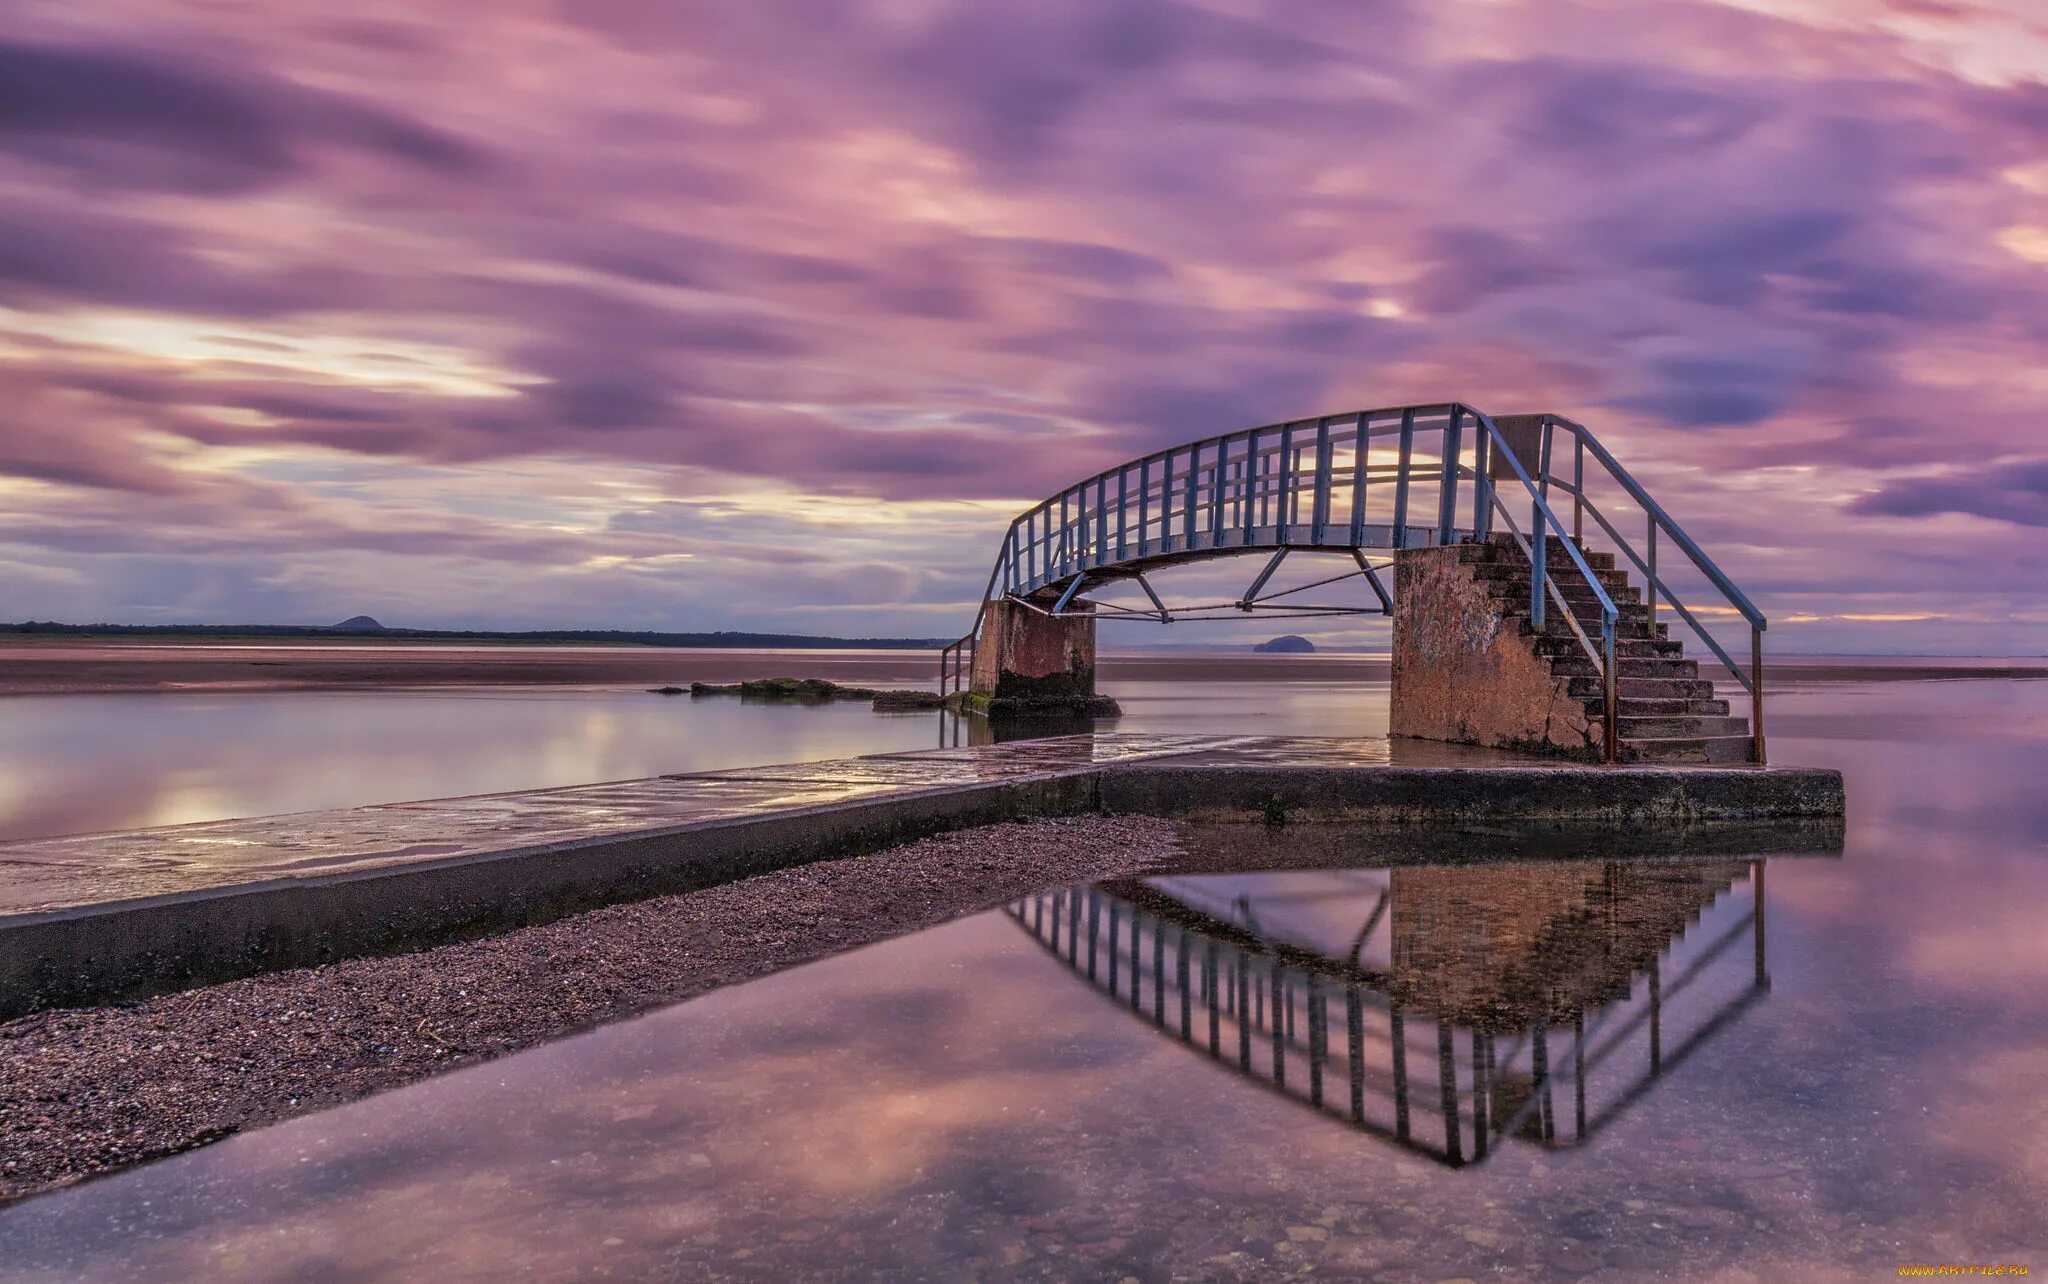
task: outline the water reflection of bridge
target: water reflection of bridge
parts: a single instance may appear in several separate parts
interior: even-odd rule
[[[1010,906],[1009,914],[1076,974],[1179,1042],[1319,1112],[1454,1167],[1483,1160],[1504,1136],[1548,1146],[1574,1146],[1600,1130],[1769,989],[1764,940],[1764,860],[1589,862],[1154,877],[1049,893]]]

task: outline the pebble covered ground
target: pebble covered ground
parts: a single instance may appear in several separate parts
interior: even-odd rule
[[[1043,889],[1140,871],[1178,851],[1175,825],[1151,818],[1088,816],[1003,824],[935,837],[884,852],[789,869],[702,891],[606,908],[486,939],[255,977],[121,1006],[41,1013],[0,1025],[0,1203],[360,1097],[834,953],[930,926]]]

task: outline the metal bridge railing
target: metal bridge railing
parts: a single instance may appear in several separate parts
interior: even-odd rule
[[[1589,513],[1614,546],[1644,578],[1648,617],[1654,631],[1660,600],[1671,608],[1750,696],[1754,762],[1765,763],[1763,638],[1768,619],[1585,426],[1555,415],[1543,415],[1541,429],[1541,467],[1538,489],[1558,488],[1573,497],[1573,537],[1583,539],[1583,519]],[[1659,571],[1659,542],[1675,545],[1720,600],[1707,609],[1741,617],[1750,627],[1750,651],[1746,668],[1737,662]],[[1622,533],[1617,521],[1595,502],[1588,487],[1585,461],[1589,453],[1601,471],[1638,510],[1645,527],[1644,547],[1640,549]],[[1556,458],[1554,440],[1560,431],[1571,437],[1572,474],[1569,480],[1556,475],[1551,463]]]
[[[1148,569],[1239,553],[1269,551],[1272,559],[1243,600],[1190,609],[1179,618],[1216,618],[1210,612],[1261,610],[1260,589],[1291,550],[1350,551],[1390,612],[1393,606],[1361,550],[1435,546],[1493,536],[1498,521],[1531,565],[1531,627],[1544,631],[1552,602],[1602,681],[1606,752],[1616,758],[1619,666],[1615,638],[1620,611],[1584,555],[1583,518],[1588,513],[1645,578],[1652,637],[1660,599],[1677,612],[1752,697],[1757,762],[1763,762],[1761,637],[1766,620],[1589,431],[1573,421],[1545,414],[1532,457],[1516,451],[1493,418],[1459,402],[1354,411],[1267,425],[1172,447],[1108,469],[1062,490],[1014,519],[1003,539],[971,628],[941,651],[941,694],[966,688],[988,601],[1005,597],[1053,614],[1065,613],[1089,584],[1135,578],[1157,612],[1118,611],[1114,617],[1174,619],[1144,576]],[[1751,663],[1746,674],[1657,573],[1659,538],[1678,547],[1752,629]],[[1583,463],[1587,454],[1648,516],[1648,557],[1631,544],[1588,494]],[[1565,589],[1589,590],[1599,614],[1597,641],[1573,612]],[[1572,437],[1573,475],[1566,481],[1552,467],[1557,433]],[[1568,530],[1548,500],[1552,487],[1573,495],[1573,521]],[[1552,550],[1561,550],[1580,583],[1560,581]],[[1527,512],[1526,531],[1515,512]]]
[[[1159,1032],[1241,1076],[1339,1122],[1455,1168],[1485,1160],[1504,1138],[1518,1137],[1550,1148],[1579,1145],[1642,1098],[1655,1083],[1767,994],[1763,860],[1747,861],[1747,897],[1724,906],[1723,893],[1745,882],[1721,883],[1669,940],[1656,942],[1624,988],[1591,1011],[1519,1014],[1478,1028],[1398,997],[1399,985],[1387,971],[1301,949],[1222,922],[1202,928],[1169,917],[1160,906],[1092,887],[1041,893],[1006,907],[1007,915],[1075,975]]]

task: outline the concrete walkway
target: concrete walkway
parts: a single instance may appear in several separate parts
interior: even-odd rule
[[[1027,816],[1104,811],[1215,818],[1484,823],[1550,822],[1648,826],[1842,815],[1840,775],[1798,770],[1596,767],[1411,741],[1155,735],[1107,732],[1038,740],[37,840],[0,845],[0,1020],[41,1007],[83,1004],[520,926],[615,901],[701,887],[808,861],[875,850],[935,832]]]

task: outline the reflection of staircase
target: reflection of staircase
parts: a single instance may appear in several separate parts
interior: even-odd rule
[[[1652,622],[1652,611],[1626,573],[1614,568],[1614,554],[1585,551],[1583,557],[1617,607],[1616,641],[1619,760],[1624,762],[1736,764],[1753,762],[1755,748],[1748,719],[1730,714],[1729,701],[1716,697],[1713,682],[1699,676],[1698,662],[1685,657],[1683,643],[1669,638],[1666,622]],[[1508,535],[1496,534],[1486,541],[1464,545],[1460,558],[1499,604],[1502,620],[1528,628],[1532,570],[1528,558]],[[1600,672],[1571,634],[1570,626],[1556,615],[1554,599],[1543,637],[1532,639],[1539,655],[1548,658],[1553,676],[1569,680],[1569,696],[1584,701],[1589,723],[1602,725],[1603,691]],[[1593,591],[1564,550],[1563,541],[1552,536],[1545,557],[1548,572],[1581,629],[1598,640],[1602,610]]]

